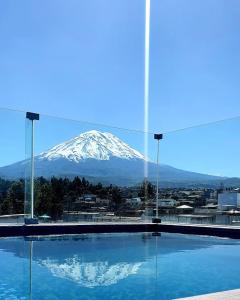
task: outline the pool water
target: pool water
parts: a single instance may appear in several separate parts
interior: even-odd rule
[[[240,288],[239,272],[240,268],[240,240],[235,240],[187,235],[163,233],[159,236],[155,236],[150,233],[140,233],[128,234],[92,234],[72,236],[39,237],[25,238],[8,238],[0,239],[0,299],[9,300],[24,300],[28,299],[41,300],[63,300],[73,299],[94,300],[98,299],[103,300],[125,300],[129,299],[144,300],[156,299],[165,300],[232,289]]]

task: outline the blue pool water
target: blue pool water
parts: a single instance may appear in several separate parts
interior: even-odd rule
[[[164,300],[238,288],[240,288],[239,272],[240,268],[240,241],[236,240],[163,233],[159,236],[154,236],[150,233],[135,233],[133,234],[90,234],[86,235],[54,237],[12,238],[0,239],[0,299],[9,300],[24,300],[28,299],[41,300],[63,300],[73,299],[94,300],[98,299],[103,300],[120,300],[124,299],[141,300],[159,299]]]

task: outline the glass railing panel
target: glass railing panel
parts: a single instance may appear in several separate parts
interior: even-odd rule
[[[1,121],[0,132],[1,141],[0,156],[0,223],[15,223],[22,224],[24,221],[24,186],[25,168],[19,167],[25,164],[25,113],[22,112],[4,109],[0,109],[0,117]]]
[[[143,222],[147,221],[145,210],[148,200],[145,194],[148,191],[152,197],[154,187],[149,183],[146,189],[148,181],[145,164],[144,149],[144,132],[129,130],[83,122],[73,121],[41,115],[35,131],[35,190],[34,213],[40,222]]]
[[[163,222],[203,224],[240,225],[240,207],[239,196],[240,178],[238,158],[239,156],[239,143],[237,136],[240,126],[240,119],[236,118],[231,120],[223,121],[202,126],[171,132],[165,134],[160,149],[160,159],[161,163],[160,174],[160,193],[159,197],[161,218]]]
[[[238,164],[238,144],[237,135],[240,124],[239,118],[162,134],[164,139],[159,140],[159,156],[158,154],[158,142],[153,133],[148,133],[147,145],[145,132],[124,129],[91,123],[68,120],[54,117],[40,116],[40,120],[36,121],[34,130],[30,120],[26,117],[26,113],[1,110],[3,127],[1,129],[2,142],[0,175],[1,179],[1,187],[0,222],[5,223],[23,223],[24,219],[35,217],[41,222],[149,222],[158,218],[163,222],[230,225],[238,226],[240,222],[240,206]],[[34,173],[32,179],[32,154],[34,158]],[[34,131],[34,152],[32,136]],[[32,210],[32,198],[34,202],[34,210]]]

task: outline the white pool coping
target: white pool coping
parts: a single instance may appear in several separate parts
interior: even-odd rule
[[[240,300],[240,289],[234,289],[236,290],[231,290],[227,291],[214,293],[202,295],[191,297],[175,299],[176,300]]]

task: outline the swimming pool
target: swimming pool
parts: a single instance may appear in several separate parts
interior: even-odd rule
[[[133,299],[158,299],[165,300],[231,289],[240,288],[239,274],[240,264],[240,241],[236,240],[188,235],[163,233],[159,236],[155,236],[150,233],[118,234],[92,234],[68,236],[21,238],[5,238],[0,240],[0,299],[9,300],[19,300],[32,299],[36,300],[79,299],[87,300],[106,299],[122,300]]]

